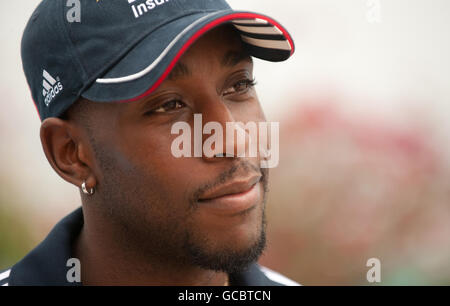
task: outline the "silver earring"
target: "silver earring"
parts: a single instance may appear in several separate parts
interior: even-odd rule
[[[95,191],[94,187],[93,189],[92,187],[89,191],[86,186],[86,182],[84,181],[81,186],[82,192],[85,194],[89,195],[93,195]]]

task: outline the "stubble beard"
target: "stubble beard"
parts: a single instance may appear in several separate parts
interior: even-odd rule
[[[129,189],[124,181],[149,181],[153,178],[136,180],[136,174],[126,173],[120,173],[120,167],[116,167],[114,159],[108,155],[103,146],[95,146],[94,150],[103,173],[103,181],[98,190],[101,202],[104,217],[111,218],[110,222],[114,223],[118,233],[115,238],[122,248],[132,256],[147,260],[151,264],[167,265],[173,267],[187,265],[199,267],[206,270],[220,271],[232,274],[244,270],[261,256],[266,246],[266,228],[267,224],[265,210],[268,188],[268,169],[260,169],[262,173],[263,199],[259,235],[252,244],[243,249],[237,250],[230,246],[225,246],[219,250],[211,250],[209,240],[203,235],[199,235],[192,231],[192,224],[189,217],[194,211],[190,211],[184,216],[177,218],[170,214],[164,215],[165,221],[158,220],[154,215],[149,221],[141,212],[150,210],[149,216],[153,215],[149,206],[155,205],[155,201],[159,201],[160,207],[164,206],[168,207],[172,205],[172,209],[176,209],[176,205],[168,202],[160,196],[156,196],[150,200],[144,197],[140,199],[135,195],[140,193],[140,189],[149,187],[136,185]],[[153,192],[158,192],[158,187]],[[148,175],[141,172],[140,175]],[[135,202],[131,206],[130,201]]]

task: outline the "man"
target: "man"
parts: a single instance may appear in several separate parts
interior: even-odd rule
[[[296,283],[256,263],[265,246],[265,211],[268,171],[261,166],[261,154],[251,157],[238,157],[236,148],[229,150],[230,142],[215,147],[213,155],[202,154],[198,157],[174,157],[173,150],[174,135],[171,128],[179,121],[193,127],[195,114],[201,114],[204,122],[217,122],[222,126],[238,122],[264,122],[265,118],[254,89],[252,56],[272,61],[286,60],[294,53],[294,45],[287,31],[271,18],[253,13],[232,11],[225,1],[196,0],[136,1],[82,1],[78,18],[68,18],[72,12],[63,0],[43,0],[32,16],[23,34],[22,47],[23,66],[41,121],[41,142],[50,165],[66,181],[80,188],[82,207],[60,221],[42,243],[12,268],[0,274],[0,285],[296,285]]]

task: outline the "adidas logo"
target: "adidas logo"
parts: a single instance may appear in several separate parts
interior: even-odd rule
[[[44,102],[47,107],[49,106],[52,101],[58,94],[62,92],[63,88],[63,86],[58,76],[55,80],[44,68],[43,73],[43,95],[45,98]]]

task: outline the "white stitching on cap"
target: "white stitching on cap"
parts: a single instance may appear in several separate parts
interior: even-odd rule
[[[277,35],[281,35],[283,34],[281,30],[274,26],[272,27],[259,27],[243,26],[235,24],[234,25],[235,27],[240,30],[246,33],[260,34]]]
[[[281,50],[290,51],[292,50],[291,47],[290,43],[286,40],[281,41],[281,40],[256,39],[254,38],[248,37],[243,34],[241,36],[242,40],[252,45],[259,47],[273,49],[277,49]]]

